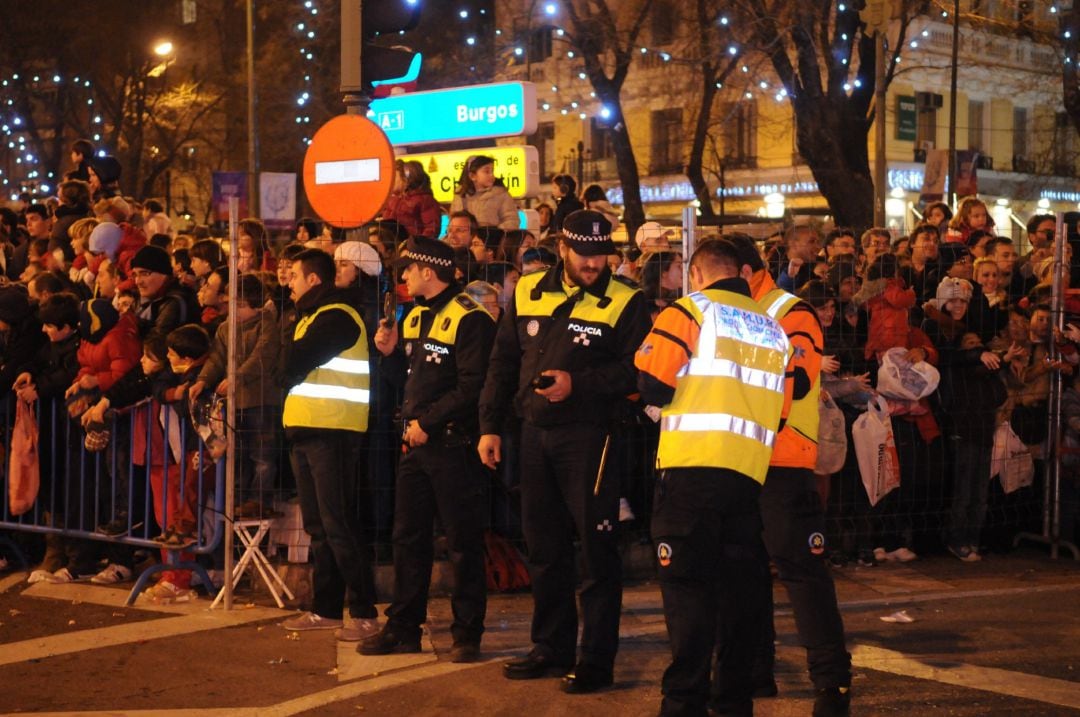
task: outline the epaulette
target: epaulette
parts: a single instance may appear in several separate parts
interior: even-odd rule
[[[467,310],[472,310],[478,308],[478,305],[472,298],[465,294],[460,294],[456,296],[456,300],[461,306]]]
[[[629,278],[613,273],[611,278],[616,281],[632,289],[636,290],[641,288],[639,284],[633,280]]]

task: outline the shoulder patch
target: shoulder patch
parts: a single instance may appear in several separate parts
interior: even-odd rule
[[[420,314],[418,311],[412,318],[409,324],[410,328],[414,328],[419,325],[420,319]]]
[[[456,296],[456,302],[469,311],[478,308],[478,304],[470,297],[463,293]]]

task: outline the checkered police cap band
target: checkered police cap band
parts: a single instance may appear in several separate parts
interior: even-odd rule
[[[402,253],[401,257],[416,262],[426,263],[438,266],[451,267],[455,264],[452,259],[446,259],[437,257],[426,253],[406,250]]]
[[[564,227],[563,234],[567,239],[574,242],[591,243],[607,242],[611,241],[611,233],[605,234],[583,235],[568,231]],[[594,225],[598,232],[599,228],[598,225]]]

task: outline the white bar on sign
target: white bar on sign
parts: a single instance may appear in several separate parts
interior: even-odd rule
[[[315,163],[315,184],[320,185],[378,181],[380,177],[380,161],[376,157],[366,159],[345,160]]]

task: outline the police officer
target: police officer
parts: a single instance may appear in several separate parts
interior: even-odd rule
[[[499,327],[480,403],[480,460],[493,469],[501,457],[499,431],[512,404],[522,419],[521,448],[522,521],[533,588],[534,610],[531,634],[534,647],[528,656],[504,664],[504,675],[511,679],[529,679],[566,672],[561,688],[568,693],[589,693],[612,685],[621,606],[621,565],[617,537],[619,497],[618,480],[602,475],[602,459],[608,439],[612,405],[635,390],[634,352],[648,330],[647,310],[640,290],[609,272],[606,256],[615,252],[610,223],[601,213],[581,209],[566,217],[559,246],[560,261],[554,268],[522,277]],[[578,618],[575,600],[575,530],[582,547],[584,570],[581,597],[583,624],[580,659],[575,663]]]
[[[375,346],[383,355],[383,376],[394,385],[404,384],[404,398],[401,412],[403,453],[396,474],[394,532],[394,599],[386,612],[388,620],[381,632],[363,642],[358,651],[367,655],[420,651],[420,626],[425,622],[433,558],[432,527],[437,512],[445,529],[453,573],[451,662],[472,662],[478,659],[486,605],[483,531],[485,512],[482,472],[473,448],[477,432],[477,404],[495,334],[495,320],[463,291],[454,279],[454,251],[448,244],[422,237],[411,238],[396,263],[416,304],[399,327],[385,320],[376,333]]]
[[[331,256],[319,250],[305,250],[293,260],[289,283],[298,314],[284,368],[284,386],[288,392],[282,412],[305,530],[310,534],[314,558],[312,610],[281,623],[288,630],[346,629],[342,620],[347,588],[351,613],[356,622],[347,631],[372,634],[378,631],[374,573],[369,553],[361,541],[354,499],[360,448],[368,424],[370,372],[366,329],[360,316],[347,302],[347,297],[334,286],[335,266]]]
[[[790,416],[777,437],[761,499],[765,546],[791,601],[800,642],[806,649],[810,678],[816,691],[814,717],[848,714],[850,702],[851,664],[831,573],[825,562],[825,520],[812,468],[816,465],[823,335],[817,316],[810,305],[776,286],[750,236],[731,235],[753,295],[764,311],[781,324],[792,345],[794,356],[789,382],[793,391]],[[770,618],[759,639],[755,681],[759,694],[777,694],[772,676],[775,632]],[[715,690],[721,696],[735,680],[718,672]]]
[[[692,293],[661,312],[635,359],[643,401],[661,408],[658,465],[661,471],[654,499],[652,533],[657,549],[660,583],[673,660],[662,678],[662,715],[706,715],[709,692],[710,665],[714,651],[725,672],[735,678],[725,714],[753,714],[751,668],[757,626],[766,618],[771,604],[764,594],[768,569],[762,542],[758,497],[767,471],[775,436],[789,404],[784,376],[790,356],[789,342],[779,324],[766,315],[752,298],[746,281],[739,276],[738,253],[727,240],[704,240],[691,258],[689,271]]]

